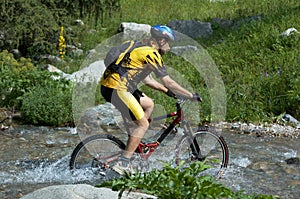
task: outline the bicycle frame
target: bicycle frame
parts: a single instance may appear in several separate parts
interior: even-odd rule
[[[181,105],[187,100],[181,99],[176,102],[176,106],[177,110],[168,114],[148,119],[149,123],[153,121],[158,121],[163,119],[175,117],[175,118],[167,128],[163,132],[157,139],[156,141],[148,143],[142,142],[140,142],[135,152],[139,154],[142,158],[147,159],[148,159],[155,150],[163,141],[170,133],[174,127],[175,128],[181,121],[182,123],[184,128],[184,132],[192,132],[189,123],[184,118],[184,114]],[[128,134],[128,136],[130,132],[128,124],[125,119],[125,127]],[[195,147],[195,149],[199,149],[199,147]],[[194,151],[198,151],[200,150],[196,150]]]
[[[214,129],[206,126],[200,127],[196,130],[192,127],[189,121],[185,116],[182,105],[187,99],[181,99],[176,102],[176,111],[160,116],[149,119],[149,122],[159,121],[168,118],[172,118],[172,122],[167,127],[161,130],[152,138],[156,137],[155,141],[147,142],[141,141],[135,150],[135,154],[139,157],[136,158],[144,161],[149,159],[149,158],[162,142],[164,141],[169,134],[180,124],[178,131],[182,131],[183,135],[178,140],[175,151],[175,163],[177,165],[183,161],[187,161],[187,166],[194,161],[207,161],[208,165],[212,166],[213,168],[217,167],[217,173],[214,172],[218,178],[223,174],[228,164],[229,153],[227,145],[223,137],[214,133]],[[70,162],[70,169],[79,168],[85,168],[90,166],[99,168],[104,170],[110,168],[119,159],[126,147],[126,144],[120,139],[110,134],[98,134],[88,137],[79,143],[73,151]],[[125,128],[129,137],[131,131],[132,123],[124,117],[123,118]],[[94,146],[94,141],[101,143],[107,143],[108,145],[104,144],[102,148],[97,149],[91,153],[88,148]],[[208,139],[208,143],[202,142],[206,139]],[[114,146],[111,150],[108,146]],[[89,161],[92,154],[92,162]]]

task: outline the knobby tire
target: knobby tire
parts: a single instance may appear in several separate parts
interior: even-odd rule
[[[71,170],[78,169],[95,169],[104,174],[105,175],[106,173],[117,160],[125,148],[125,144],[120,140],[112,135],[104,134],[99,134],[88,137],[82,141],[76,146],[71,155],[71,160],[70,158],[69,166]]]
[[[213,131],[208,128],[199,128],[193,135],[193,140],[188,136],[184,136],[178,143],[176,149],[176,155],[175,160],[177,164],[184,161],[183,168],[188,166],[194,162],[199,161],[204,161],[205,165],[207,165],[212,168],[210,168],[200,173],[200,175],[207,174],[212,176],[217,179],[221,177],[225,171],[228,165],[229,157],[229,152],[228,147],[223,137],[217,134]],[[199,153],[201,157],[196,157],[195,148]]]

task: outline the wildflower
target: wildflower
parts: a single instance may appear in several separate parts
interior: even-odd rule
[[[65,37],[64,39],[63,33],[64,29],[62,25],[60,29],[59,44],[59,51],[60,57],[63,61],[64,58],[66,46],[65,41]]]

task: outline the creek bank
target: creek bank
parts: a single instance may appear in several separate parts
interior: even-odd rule
[[[244,134],[254,135],[258,137],[264,137],[262,136],[273,137],[283,137],[299,139],[300,137],[300,128],[296,127],[294,127],[285,122],[286,123],[279,124],[275,123],[271,124],[271,123],[260,124],[244,123],[240,122],[230,123],[224,122],[226,123],[222,123],[224,129],[228,130],[235,133]]]

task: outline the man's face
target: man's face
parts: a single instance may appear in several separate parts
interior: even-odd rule
[[[161,55],[165,54],[166,52],[170,50],[170,41],[168,41],[168,40],[164,38],[158,41],[159,47],[159,51]]]

